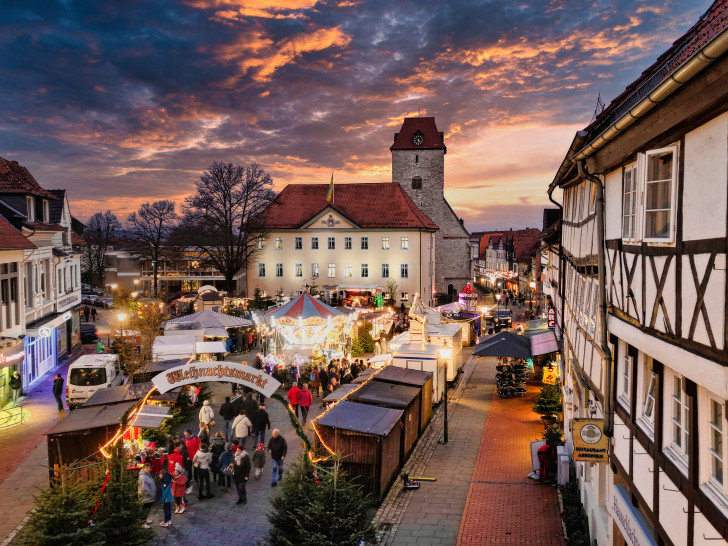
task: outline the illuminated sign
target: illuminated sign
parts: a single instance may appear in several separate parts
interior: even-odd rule
[[[260,392],[267,397],[272,396],[280,385],[277,380],[261,371],[246,365],[229,362],[204,362],[197,361],[176,367],[155,376],[152,381],[160,393],[165,393],[174,388],[188,384],[208,382],[230,382],[240,384]]]
[[[608,452],[609,442],[607,436],[603,433],[604,424],[604,420],[590,419],[575,419],[572,420],[572,427],[574,450],[573,458],[575,461],[604,462],[608,462]]]
[[[70,311],[66,312],[62,317],[64,321],[70,320],[72,315]]]
[[[556,325],[556,310],[554,307],[550,307],[547,311],[547,320],[548,328],[551,329],[555,329]]]
[[[52,332],[52,328],[45,326],[38,328],[38,337],[50,337]]]

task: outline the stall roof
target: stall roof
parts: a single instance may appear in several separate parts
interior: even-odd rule
[[[549,331],[530,336],[531,350],[532,356],[541,355],[559,351],[559,346],[553,331]]]
[[[347,384],[345,385],[340,385],[336,390],[325,397],[322,401],[328,403],[335,402],[344,398],[352,391],[360,386],[357,384]]]
[[[208,310],[204,310],[193,314],[174,318],[167,321],[163,325],[166,330],[173,329],[223,328],[252,326],[252,321],[245,319]]]
[[[399,408],[407,408],[420,393],[420,388],[374,381],[366,384],[349,396],[349,400],[376,403],[380,403]]]
[[[408,385],[421,386],[425,385],[432,376],[432,372],[428,372],[412,369],[403,368],[391,365],[382,369],[374,378],[377,381],[394,381]]]
[[[223,353],[227,352],[227,347],[225,342],[221,341],[209,341],[205,342],[196,342],[195,346],[196,348],[195,350],[196,354],[204,354]]]
[[[141,428],[155,428],[159,427],[164,419],[169,416],[170,407],[166,406],[145,405],[131,420],[128,425]]]
[[[161,360],[154,362],[150,364],[144,369],[144,373],[157,373],[169,370],[169,369],[180,366],[186,364],[190,361],[190,358],[183,358],[179,359],[169,359]]]
[[[430,336],[455,336],[462,328],[461,324],[449,323],[444,323],[442,324],[432,325],[428,325],[427,331]]]
[[[524,331],[524,335],[531,336],[546,332],[551,331],[548,327],[548,319],[535,319],[527,322]]]
[[[403,414],[402,410],[386,408],[375,406],[355,403],[347,401],[341,401],[329,411],[316,420],[316,424],[381,436],[387,436],[391,430],[399,421]]]
[[[137,401],[128,401],[123,403],[80,408],[71,412],[45,434],[48,435],[72,432],[83,431],[94,428],[114,425],[119,423],[124,413],[137,404]]]
[[[84,405],[84,407],[95,406],[106,404],[112,404],[134,400],[141,400],[154,386],[152,382],[144,382],[142,383],[130,384],[99,389],[93,394],[89,398]]]
[[[228,331],[224,328],[203,328],[205,338],[206,337],[218,337],[228,339],[229,335]]]
[[[371,374],[362,374],[357,377],[357,378],[353,379],[351,383],[356,384],[360,384],[372,379]]]

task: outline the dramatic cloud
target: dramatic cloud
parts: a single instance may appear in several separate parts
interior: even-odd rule
[[[455,2],[368,0],[158,0],[145,2],[51,1],[6,5],[0,43],[1,92],[0,155],[22,162],[45,187],[67,187],[73,212],[82,218],[109,207],[123,217],[143,201],[166,198],[181,202],[203,170],[215,160],[261,163],[273,176],[278,189],[291,182],[326,182],[333,169],[336,182],[391,180],[391,158],[388,148],[404,116],[434,115],[446,141],[446,195],[470,230],[540,224],[542,207],[549,205],[545,191],[575,132],[589,123],[599,94],[606,102],[616,96],[709,7],[709,1],[614,0],[588,3],[566,0],[519,2],[460,0]]]

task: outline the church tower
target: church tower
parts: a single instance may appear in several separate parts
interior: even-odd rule
[[[392,155],[392,181],[401,185],[420,210],[439,226],[435,240],[435,278],[436,290],[454,296],[470,281],[472,268],[468,233],[444,197],[444,157],[447,151],[444,141],[444,134],[438,131],[434,117],[406,118],[399,132],[394,134],[394,142],[390,148]],[[425,295],[421,295],[425,300],[430,299]]]

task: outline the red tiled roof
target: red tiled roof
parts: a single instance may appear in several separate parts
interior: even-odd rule
[[[517,261],[527,260],[534,251],[538,248],[539,244],[537,239],[541,232],[536,228],[526,228],[521,230],[517,230],[513,232],[514,255]]]
[[[42,188],[26,168],[22,166],[16,161],[8,160],[0,157],[0,193],[11,193],[30,194],[45,197],[49,199],[56,199],[53,194]]]
[[[10,224],[3,216],[0,216],[0,250],[35,248],[35,245]]]
[[[405,118],[399,133],[395,133],[394,142],[390,149],[391,150],[442,149],[446,151],[442,133],[438,132],[434,117],[418,117],[416,118]],[[413,142],[413,137],[418,131],[423,135],[424,141],[421,146],[416,146]]]
[[[295,229],[302,226],[329,206],[362,228],[389,228],[440,229],[414,203],[400,185],[395,183],[352,183],[348,184],[335,184],[334,189],[334,198],[332,204],[326,201],[329,184],[288,184],[263,213],[265,227],[269,229]]]
[[[44,231],[65,231],[66,228],[63,227],[58,224],[54,224],[39,222],[37,221],[33,222],[29,222],[25,221],[23,226],[33,230]]]
[[[80,246],[85,244],[85,240],[84,238],[73,231],[71,231],[71,244],[74,246]]]

